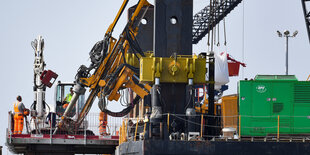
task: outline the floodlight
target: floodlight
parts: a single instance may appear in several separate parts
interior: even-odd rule
[[[282,37],[282,33],[278,30],[277,32],[279,37]]]
[[[298,33],[297,29],[293,34],[292,37],[296,37]]]
[[[290,32],[287,30],[285,30],[284,33],[285,36],[289,36]]]

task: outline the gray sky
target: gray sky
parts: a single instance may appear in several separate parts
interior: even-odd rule
[[[28,107],[33,103],[33,94],[32,90],[33,82],[33,70],[34,52],[29,43],[36,38],[40,33],[45,40],[45,44],[44,57],[47,64],[46,69],[51,69],[59,74],[58,80],[65,81],[73,81],[74,77],[78,68],[82,64],[89,65],[88,54],[94,43],[102,39],[107,28],[114,18],[123,0],[106,1],[108,0],[68,0],[64,1],[60,0],[29,0],[25,1],[9,0],[0,0],[0,49],[1,55],[0,59],[1,73],[0,79],[2,87],[0,95],[2,102],[2,106],[0,115],[1,119],[2,128],[0,128],[0,143],[3,147],[3,154],[7,154],[5,144],[5,132],[7,125],[7,112],[12,109],[17,94],[22,95],[24,103]],[[300,0],[244,0],[245,4],[241,4],[234,10],[230,13],[226,19],[227,41],[228,45],[225,47],[214,48],[216,52],[226,51],[238,60],[242,60],[242,47],[244,46],[244,58],[247,66],[244,72],[244,77],[253,78],[257,74],[285,74],[285,40],[277,36],[276,31],[288,29],[292,32],[298,29],[299,33],[296,38],[290,39],[289,52],[289,74],[295,74],[299,80],[305,80],[310,73],[306,67],[310,53],[310,48],[306,32],[306,28]],[[230,78],[229,89],[226,94],[237,93],[237,82],[242,76]],[[195,54],[207,50],[206,39],[204,39],[198,44],[193,47]],[[205,0],[194,0],[194,13],[203,8],[209,2]],[[115,30],[114,35],[117,38],[125,23],[125,16],[123,16]],[[48,103],[52,103],[54,95],[54,88],[47,90],[46,98]],[[243,36],[243,17],[244,19],[244,44],[242,40]],[[130,1],[129,6],[134,4],[138,1]],[[223,31],[223,26],[221,22],[220,28],[221,34]],[[95,105],[92,111],[99,111]],[[243,5],[245,6],[243,15]],[[223,46],[223,39],[221,43]]]

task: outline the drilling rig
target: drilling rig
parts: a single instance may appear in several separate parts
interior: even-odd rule
[[[44,46],[44,40],[42,36],[38,36],[38,38],[31,42],[31,44],[34,50],[35,55],[34,66],[34,85],[33,89],[34,93],[34,101],[32,105],[31,106],[31,117],[33,118],[32,125],[32,131],[40,132],[42,130],[37,130],[39,129],[43,129],[48,112],[54,111],[53,110],[45,101],[45,95],[46,87],[47,87],[51,88],[58,76],[57,74],[50,70],[44,70],[46,64],[44,60],[43,54]]]
[[[74,84],[70,83],[74,92],[71,100],[57,122],[57,127],[49,127],[50,135],[43,135],[35,147],[44,146],[44,150],[27,146],[24,151],[35,150],[44,153],[52,150],[56,153],[104,153],[129,154],[237,154],[242,151],[254,154],[288,152],[292,153],[293,148],[303,152],[309,152],[306,138],[302,142],[286,143],[279,143],[279,139],[264,137],[241,137],[241,116],[231,119],[233,130],[229,131],[231,136],[224,135],[222,120],[217,118],[228,115],[221,112],[233,111],[232,117],[238,114],[238,96],[242,104],[247,104],[242,96],[234,95],[228,97],[233,105],[227,108],[222,104],[215,99],[215,54],[212,50],[194,55],[192,49],[192,45],[197,43],[205,36],[239,4],[242,0],[211,0],[210,5],[193,16],[193,0],[155,0],[153,6],[146,0],[139,0],[137,4],[128,9],[128,20],[117,40],[113,35],[113,31],[125,9],[129,0],[124,0],[114,20],[105,33],[103,40],[99,41],[94,45],[89,54],[91,62],[89,66],[81,65],[77,71]],[[83,126],[83,122],[88,114],[97,97],[100,111],[100,129],[106,135],[107,117],[122,117],[123,121],[116,139],[112,135],[108,138],[104,136],[89,135]],[[107,101],[119,101],[123,96],[128,96],[126,107],[117,113],[107,109]],[[83,96],[87,89],[91,92],[74,117],[70,114],[78,102],[79,97]],[[196,86],[204,85],[203,107],[196,99]],[[25,138],[21,140],[13,136],[12,148],[19,149],[17,144],[14,145],[14,141],[31,142],[38,139]],[[263,76],[269,78],[280,79],[289,77],[275,76]],[[257,131],[261,133],[261,128],[253,127],[249,132]],[[264,92],[264,86],[257,86],[258,92]],[[265,78],[258,78],[258,81],[251,80],[251,82],[264,82]],[[267,98],[263,101],[276,101],[276,99]],[[36,110],[45,109],[42,103]],[[282,110],[280,104],[273,104],[278,105],[278,111]],[[55,102],[62,102],[63,96]],[[41,117],[42,111],[36,116]],[[290,79],[288,81],[293,82],[298,81]],[[247,108],[241,112],[248,112]],[[272,118],[271,123],[276,122]],[[126,95],[122,94],[123,90]]]

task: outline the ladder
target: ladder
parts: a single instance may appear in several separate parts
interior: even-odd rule
[[[242,2],[242,0],[217,0],[215,7],[211,8],[209,5],[194,15],[193,19],[193,23],[192,44],[196,44],[207,34],[222,20],[223,20],[225,16],[229,14],[238,4]],[[305,0],[308,1],[310,0]]]
[[[302,5],[305,18],[305,19],[307,30],[309,41],[310,44],[310,0],[300,0],[302,1]]]

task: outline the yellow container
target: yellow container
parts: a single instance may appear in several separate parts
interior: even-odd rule
[[[223,118],[222,120],[223,128],[227,128],[231,127],[237,129],[238,123],[238,96],[236,95],[228,95],[230,96],[226,96],[222,97],[222,114]]]

